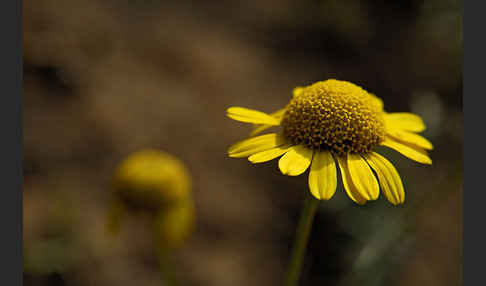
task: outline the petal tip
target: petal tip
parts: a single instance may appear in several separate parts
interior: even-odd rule
[[[248,157],[248,161],[253,164],[262,163],[267,161],[263,161],[255,159],[253,156],[249,156],[251,157]]]
[[[316,199],[318,200],[322,200],[322,199],[319,194],[317,194],[313,192],[311,192],[312,196]]]
[[[399,201],[389,201],[392,205],[397,206],[403,205],[405,201],[403,200]]]

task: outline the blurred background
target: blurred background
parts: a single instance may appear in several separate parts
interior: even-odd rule
[[[462,85],[462,1],[446,0],[375,1],[343,0],[222,1],[94,0],[23,0],[24,95],[24,176],[23,211],[24,285],[165,285],[159,272],[149,229],[135,217],[127,219],[118,237],[107,236],[105,225],[111,195],[109,183],[116,166],[132,152],[145,148],[157,148],[179,157],[191,172],[197,216],[196,229],[183,248],[174,253],[174,269],[181,285],[280,285],[290,251],[307,183],[307,176],[287,177],[280,174],[275,161],[254,166],[244,159],[229,159],[226,154],[227,147],[247,136],[250,126],[227,119],[224,110],[232,104],[272,112],[288,103],[293,88],[329,78],[351,81],[383,98],[388,112],[413,112],[422,116],[428,128],[423,134],[433,142],[432,166],[420,165],[391,150],[382,150],[402,176],[406,192],[406,204],[395,208],[382,197],[360,208],[347,198],[341,183],[333,199],[322,203],[314,223],[300,285],[461,285],[463,141]]]

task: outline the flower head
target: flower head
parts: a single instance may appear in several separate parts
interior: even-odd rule
[[[385,138],[384,120],[381,106],[377,104],[374,97],[361,88],[349,82],[333,80],[318,82],[300,90],[295,95],[287,106],[281,122],[283,129],[283,135],[294,144],[302,144],[313,150],[331,150],[334,154],[343,155],[349,152],[358,153],[366,153],[370,151]]]
[[[336,160],[341,171],[343,184],[349,197],[359,205],[378,198],[380,186],[387,199],[393,204],[404,203],[405,195],[402,182],[396,170],[388,160],[374,151],[375,147],[380,145],[392,148],[411,159],[424,164],[433,163],[426,152],[434,147],[429,141],[416,133],[424,130],[425,126],[420,117],[410,113],[388,113],[384,111],[382,100],[353,83],[331,79],[315,83],[306,87],[298,87],[294,89],[292,98],[285,108],[269,114],[240,107],[230,107],[227,111],[228,117],[241,122],[251,123],[255,125],[250,138],[239,142],[231,146],[228,151],[230,157],[247,157],[251,163],[265,162],[282,156],[279,160],[279,168],[283,174],[293,176],[301,175],[310,167],[308,184],[311,192],[317,199],[329,200],[334,194],[337,184]],[[281,132],[255,136],[273,126],[282,126]]]
[[[127,157],[119,166],[115,172],[112,182],[112,190],[114,194],[107,225],[110,231],[115,233],[119,230],[120,221],[127,211],[143,212],[148,213],[152,221],[157,242],[165,247],[172,248],[180,246],[193,230],[195,219],[194,205],[191,196],[191,183],[189,174],[183,163],[175,157],[167,153],[152,149],[146,149],[134,153]]]
[[[131,207],[139,209],[156,210],[177,201],[184,199],[190,195],[190,190],[191,184],[189,174],[183,163],[177,158],[167,153],[152,149],[145,149],[134,153],[127,157],[118,167],[113,177],[112,184],[112,189],[118,198]]]

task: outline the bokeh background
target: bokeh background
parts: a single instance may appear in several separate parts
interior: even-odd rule
[[[462,1],[447,0],[411,1],[307,0],[192,1],[122,0],[23,0],[24,95],[24,155],[23,229],[25,285],[163,285],[148,228],[135,217],[129,218],[116,239],[106,234],[105,224],[111,193],[108,185],[116,166],[129,154],[143,148],[157,148],[178,156],[191,171],[197,214],[196,230],[183,248],[174,253],[174,268],[181,285],[280,285],[292,242],[304,194],[307,190],[307,176],[287,177],[280,174],[275,161],[255,166],[243,159],[231,159],[226,156],[227,147],[246,136],[250,128],[225,117],[225,108],[236,105],[272,112],[286,104],[294,87],[332,78],[351,81],[380,96],[389,112],[413,112],[422,116],[428,128],[423,134],[434,143],[433,166],[422,166],[390,150],[384,150],[403,178],[406,191],[406,204],[395,208],[382,197],[360,208],[347,198],[341,183],[333,200],[322,203],[314,223],[300,285],[461,285],[462,198],[463,158],[462,69]]]

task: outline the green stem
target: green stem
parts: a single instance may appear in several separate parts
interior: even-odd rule
[[[160,271],[163,276],[163,277],[165,284],[163,285],[172,286],[177,286],[178,284],[172,269],[171,257],[169,249],[162,247],[161,247],[157,245],[156,248],[156,252],[158,260],[159,268]]]
[[[285,277],[284,284],[286,286],[296,286],[300,276],[305,252],[312,225],[313,219],[317,210],[318,205],[319,201],[314,198],[309,194],[306,193],[306,196],[303,209],[301,215],[299,223],[297,228],[296,235],[290,259]]]

